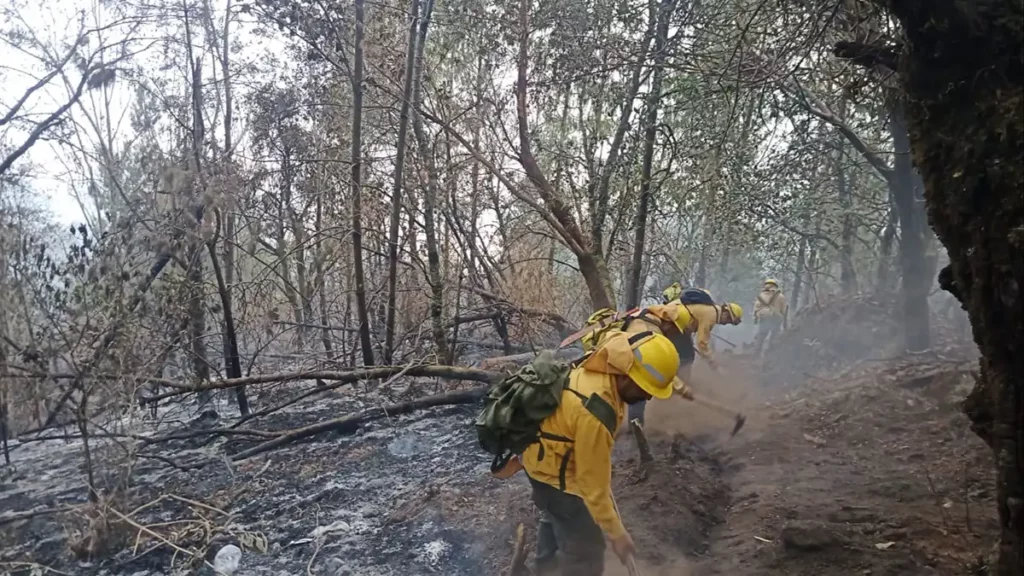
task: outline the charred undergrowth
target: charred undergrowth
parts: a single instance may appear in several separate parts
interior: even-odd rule
[[[221,546],[231,543],[243,549],[244,574],[280,576],[307,572],[330,575],[445,574],[470,576],[501,573],[511,556],[511,540],[520,522],[532,530],[536,520],[524,476],[502,483],[487,475],[488,458],[478,448],[472,427],[475,405],[436,408],[368,423],[355,434],[324,434],[236,463],[229,457],[261,440],[235,436],[186,438],[139,448],[127,471],[124,441],[104,442],[98,451],[104,485],[123,487],[100,514],[85,498],[79,441],[16,444],[17,470],[0,483],[0,508],[7,511],[45,510],[43,514],[12,522],[10,512],[0,515],[0,566],[9,571],[39,565],[82,575],[212,574],[208,563]],[[728,497],[720,453],[683,439],[654,436],[657,463],[645,480],[637,478],[631,440],[623,436],[617,455],[615,478],[618,504],[643,549],[642,559],[655,565],[706,551],[711,527],[721,520]],[[303,410],[282,411],[260,421],[265,430],[293,429],[373,405],[364,394],[359,399],[334,397]],[[170,435],[231,426],[211,411],[159,432]],[[108,541],[76,556],[70,549],[98,525],[108,528],[91,535]]]

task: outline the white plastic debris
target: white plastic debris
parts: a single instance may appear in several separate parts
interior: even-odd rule
[[[442,539],[438,539],[424,545],[424,555],[427,561],[431,565],[436,565],[449,551],[452,546]]]
[[[228,544],[221,548],[216,555],[213,563],[214,569],[218,575],[228,576],[232,576],[238,569],[242,554],[241,550],[236,546],[232,544]]]

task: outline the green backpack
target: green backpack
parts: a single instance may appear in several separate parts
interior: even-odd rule
[[[495,472],[503,468],[514,455],[521,455],[528,447],[542,438],[571,443],[572,439],[540,431],[541,423],[555,412],[561,403],[563,390],[568,390],[582,400],[585,406],[613,435],[617,426],[617,418],[613,407],[596,394],[587,397],[568,387],[570,371],[584,359],[568,363],[557,360],[549,350],[544,350],[530,363],[493,386],[485,400],[485,406],[476,421],[478,440],[483,450],[493,455],[491,471]]]

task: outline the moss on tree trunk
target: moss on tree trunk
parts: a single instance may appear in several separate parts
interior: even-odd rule
[[[976,432],[990,445],[996,454],[1001,538],[996,573],[1005,576],[1024,574],[1024,302],[1021,291],[1024,280],[1024,58],[1021,51],[1024,35],[1021,3],[991,0],[968,2],[957,0],[895,0],[888,5],[904,27],[907,42],[899,61],[901,82],[907,97],[906,113],[915,162],[924,180],[929,220],[949,253],[951,264],[940,276],[941,284],[956,295],[970,315],[974,338],[983,354],[979,382],[965,404]]]

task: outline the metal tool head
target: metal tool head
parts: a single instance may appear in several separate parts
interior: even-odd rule
[[[744,425],[746,420],[745,416],[742,414],[737,414],[735,420],[735,424],[730,436],[731,437],[735,436],[738,432]]]

